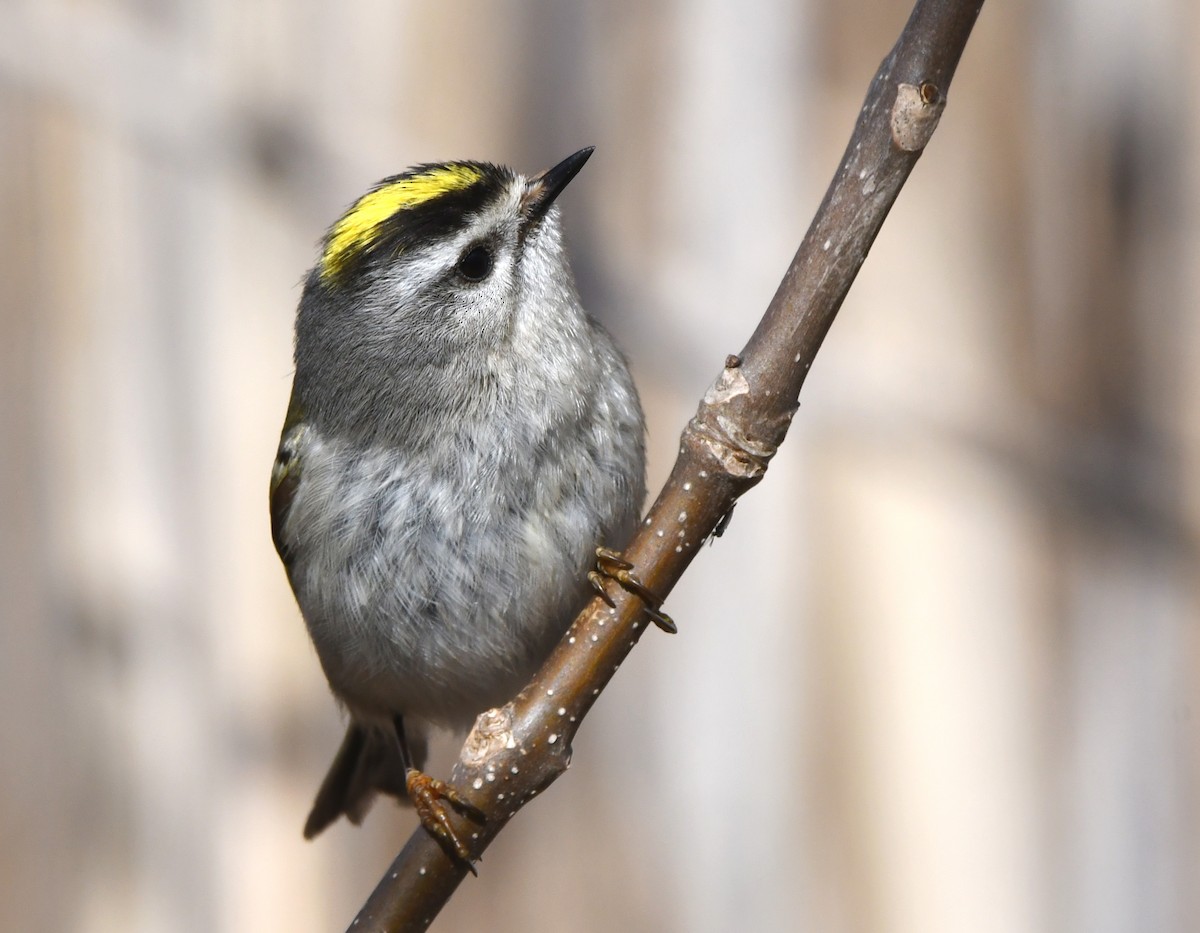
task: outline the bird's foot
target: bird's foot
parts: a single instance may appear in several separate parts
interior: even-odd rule
[[[596,552],[596,569],[588,573],[589,582],[600,597],[611,607],[616,606],[604,587],[604,579],[612,579],[643,602],[646,613],[659,628],[670,634],[674,634],[678,631],[676,625],[668,615],[660,610],[662,600],[639,580],[633,572],[633,564],[625,560],[617,551],[604,547],[597,547]]]
[[[411,767],[406,773],[406,789],[422,825],[435,839],[451,848],[456,856],[464,862],[473,874],[477,874],[468,848],[454,828],[447,810],[446,804],[476,822],[481,824],[487,820],[485,814],[467,800],[451,785]]]

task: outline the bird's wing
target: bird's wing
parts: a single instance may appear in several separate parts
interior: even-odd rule
[[[302,473],[302,459],[299,455],[301,443],[308,428],[299,413],[293,396],[285,423],[275,461],[272,468],[270,486],[270,510],[272,538],[277,551],[290,575],[290,550],[283,537],[283,530],[298,488]]]

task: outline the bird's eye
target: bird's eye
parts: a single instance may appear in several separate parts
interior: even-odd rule
[[[493,269],[493,259],[491,251],[486,245],[478,244],[468,249],[460,258],[457,265],[457,270],[462,277],[471,282],[479,282],[485,279]]]

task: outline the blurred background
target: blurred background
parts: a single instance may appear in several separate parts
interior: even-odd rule
[[[457,3],[240,0],[2,0],[0,33],[0,929],[36,931],[333,931],[347,926],[413,826],[412,814],[383,801],[360,830],[341,824],[307,844],[299,829],[343,728],[269,540],[266,486],[289,390],[293,307],[325,226],[372,181],[417,162],[465,156],[538,171],[587,143],[598,151],[562,202],[583,299],[628,350],[649,416],[652,489],[664,479],[695,403],[764,310],[833,172],[872,74],[908,17],[908,0],[559,4],[544,0]],[[1188,931],[1200,928],[1200,567],[1200,11],[1185,0],[987,3],[952,88],[946,117],[886,225],[808,380],[789,439],[765,478],[667,601],[681,634],[646,636],[581,730],[570,774],[515,820],[442,915],[437,929],[508,931]]]

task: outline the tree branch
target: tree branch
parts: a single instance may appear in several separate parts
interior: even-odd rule
[[[983,0],[919,0],[898,41],[875,75],[839,168],[810,227],[765,314],[740,356],[731,356],[682,434],[679,457],[665,486],[624,554],[655,593],[666,595],[737,499],[760,481],[790,425],[807,372],[891,206],[938,123],[953,75]],[[538,674],[512,702],[479,716],[450,778],[488,818],[480,827],[458,819],[462,835],[478,856],[521,806],[565,772],[577,726],[648,625],[641,601],[613,586],[614,608],[595,598],[579,616]],[[427,928],[469,868],[448,855],[426,831],[418,827],[352,924],[355,931],[407,931]]]

